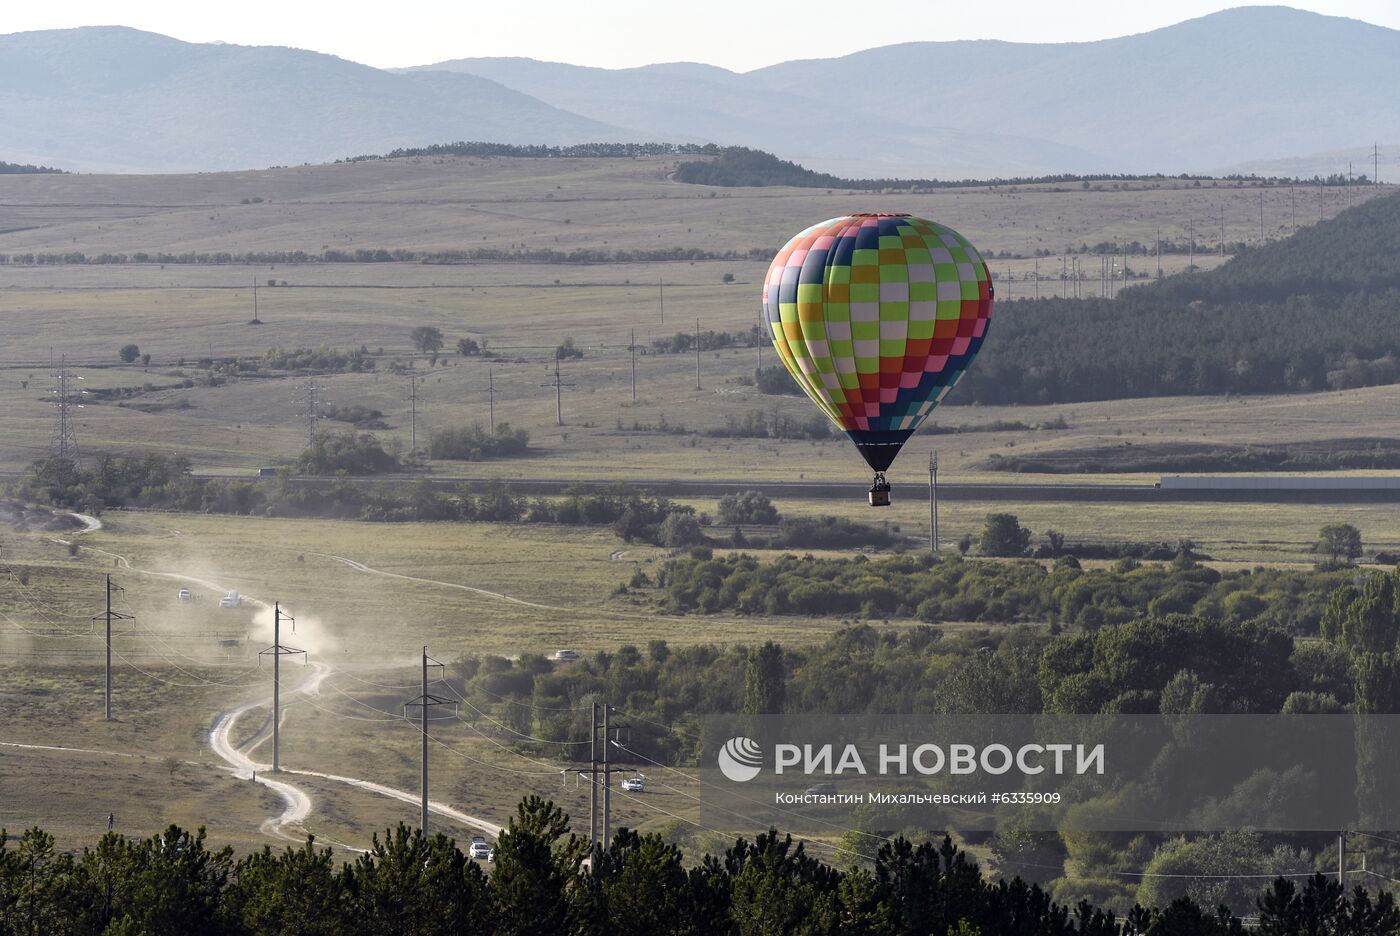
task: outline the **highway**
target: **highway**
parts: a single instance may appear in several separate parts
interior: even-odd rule
[[[1193,489],[1163,490],[1151,484],[1094,483],[938,483],[938,496],[941,501],[1026,503],[1039,502],[1170,503],[1208,502],[1318,504],[1370,503],[1400,503],[1400,490],[1213,490]],[[632,478],[602,479],[495,478],[479,476],[428,476],[429,482],[446,488],[468,483],[478,490],[491,483],[505,483],[513,493],[534,496],[556,496],[578,486],[600,491],[623,481],[634,489],[674,498],[713,497],[755,489],[775,500],[863,499],[867,483],[853,478],[848,484],[826,481],[796,481]],[[916,476],[905,482],[893,481],[893,497],[926,500],[928,493],[927,481]],[[369,485],[404,482],[424,477],[417,474],[352,479],[354,483]],[[326,487],[340,479],[325,477],[294,478],[295,483]],[[249,480],[248,474],[219,474],[199,476]],[[263,483],[277,483],[277,479],[264,479]]]

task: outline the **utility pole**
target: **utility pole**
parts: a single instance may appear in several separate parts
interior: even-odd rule
[[[1265,242],[1264,224],[1264,193],[1261,187],[1259,194],[1259,240],[1261,247]]]
[[[1340,831],[1338,835],[1338,882],[1345,892],[1346,878],[1346,846],[1345,831]]]
[[[557,425],[563,426],[562,415],[562,387],[573,387],[577,385],[574,383],[562,383],[558,356],[556,354],[554,365],[553,380],[549,383],[539,385],[543,387],[553,386],[556,391],[556,415]]]
[[[937,476],[938,462],[936,452],[931,452],[929,458],[929,486],[930,530],[930,553],[937,554],[939,546],[938,510],[937,501]]]
[[[1378,143],[1373,143],[1373,172],[1372,185],[1379,185],[1378,166]]]
[[[415,374],[409,374],[410,384],[411,420],[411,440],[410,457],[415,456],[417,451],[416,434],[416,391],[417,379]]]
[[[428,731],[429,709],[435,705],[456,704],[449,700],[440,698],[428,693],[428,672],[430,665],[445,669],[443,664],[429,657],[426,645],[422,651],[422,679],[420,696],[404,704],[405,712],[412,707],[421,707],[421,775],[420,779],[421,805],[420,830],[426,838],[429,827],[429,782],[428,777],[429,735]]]
[[[590,815],[589,820],[590,854],[597,842],[597,824],[598,802],[597,772],[598,768],[597,743],[598,717],[599,705],[595,700],[592,705],[590,732]]]
[[[1160,228],[1156,228],[1155,245],[1157,272],[1157,278],[1162,279],[1161,254],[1161,241]]]
[[[602,722],[603,736],[603,804],[602,846],[605,851],[610,843],[611,807],[610,800],[611,786],[610,753],[611,741],[609,733],[609,714],[612,706],[605,704],[603,706],[603,718]]]
[[[695,330],[695,389],[698,390],[702,389],[700,374],[700,321],[697,316]]]
[[[271,655],[273,659],[273,709],[272,716],[273,752],[272,773],[280,772],[280,656],[301,654],[306,663],[306,651],[292,647],[285,646],[280,643],[280,624],[284,617],[292,623],[295,633],[295,619],[280,612],[280,604],[274,603],[274,639],[273,646],[259,652],[259,656]]]
[[[495,436],[494,407],[494,392],[493,369],[488,367],[488,402],[489,424],[491,435]]]
[[[1222,202],[1221,211],[1220,243],[1219,256],[1223,259],[1225,252],[1224,250],[1226,237],[1225,210],[1224,204]]]
[[[112,687],[111,671],[112,667],[112,621],[117,620],[134,620],[133,615],[114,611],[112,605],[113,591],[124,591],[121,587],[112,582],[112,576],[108,573],[105,577],[105,611],[101,615],[93,617],[94,623],[98,620],[105,620],[105,657],[104,680],[104,719],[108,721],[112,719],[111,693]]]
[[[258,325],[262,324],[259,317],[257,292],[258,288],[257,277],[255,274],[252,278],[253,308],[253,318],[251,324]]]
[[[1188,220],[1189,248],[1189,256],[1188,273],[1194,268],[1194,217]]]
[[[1006,298],[1009,300],[1012,296],[1012,276],[1010,267],[1008,263],[1006,274],[1006,281],[1007,293]]]
[[[1034,288],[1034,297],[1037,301],[1039,298],[1039,260],[1037,257],[1034,262],[1034,279],[1035,283]]]
[[[636,384],[636,352],[637,348],[635,340],[635,329],[631,329],[628,348],[630,356],[631,382],[631,402],[635,404],[637,399]]]
[[[658,277],[659,301],[660,321],[664,326],[664,283],[663,278]]]

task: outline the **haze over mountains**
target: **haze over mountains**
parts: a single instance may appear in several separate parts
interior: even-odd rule
[[[910,42],[833,59],[790,61],[742,74],[691,62],[612,70],[517,59],[463,59],[390,72],[299,49],[187,43],[118,26],[0,35],[0,159],[90,170],[145,171],[242,168],[316,161],[455,140],[537,143],[656,140],[748,145],[815,168],[849,176],[963,178],[1071,172],[1183,172],[1269,164],[1327,164],[1309,156],[1400,137],[1400,31],[1278,7],[1245,7],[1134,36],[1087,43],[1023,44],[994,41]]]

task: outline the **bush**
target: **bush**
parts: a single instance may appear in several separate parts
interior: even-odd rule
[[[140,356],[140,352],[139,347],[135,344],[128,344],[121,347],[119,353],[119,357],[122,362],[129,364],[135,362]]]
[[[386,451],[372,434],[349,431],[344,433],[322,433],[317,436],[315,442],[300,455],[292,467],[293,473],[307,475],[331,475],[342,473],[353,475],[367,475],[397,471],[401,466],[397,459]]]
[[[429,454],[432,459],[476,461],[492,458],[521,457],[527,453],[529,435],[525,429],[514,430],[505,422],[497,426],[494,435],[487,432],[478,424],[460,429],[435,432],[430,435]]]
[[[769,498],[760,491],[749,490],[741,493],[724,495],[718,502],[718,517],[723,524],[758,524],[771,525],[779,522],[779,514]]]
[[[1001,557],[1018,557],[1025,554],[1029,546],[1031,534],[1028,529],[1021,527],[1016,516],[1009,513],[994,513],[987,515],[979,540],[978,547],[982,555]]]

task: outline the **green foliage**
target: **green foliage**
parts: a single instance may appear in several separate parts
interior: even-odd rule
[[[456,347],[458,354],[464,357],[469,356],[476,356],[482,354],[482,349],[480,345],[476,340],[469,337],[459,338]]]
[[[1233,594],[1244,593],[1251,597],[1230,600],[1236,617],[1249,610],[1251,621],[1299,634],[1316,634],[1331,591],[1344,581],[1345,573],[1330,571],[1263,569],[1221,572],[1191,563],[1147,565],[1131,570],[1083,570],[1058,562],[1052,571],[1035,562],[995,563],[919,555],[873,560],[781,557],[769,563],[750,556],[732,556],[707,562],[681,558],[668,561],[659,576],[660,602],[669,611],[850,615],[868,608],[884,616],[917,617],[925,622],[958,621],[1008,623],[1020,620],[1073,624],[1092,630],[1146,615],[1195,614],[1218,617],[1226,615],[1225,601]],[[819,535],[840,529],[839,523],[808,518],[783,518],[778,539],[805,528],[817,534],[802,537],[806,548],[845,547],[882,531],[856,526],[849,539]]]
[[[486,432],[479,423],[463,428],[438,431],[430,435],[429,454],[432,459],[471,461],[477,461],[495,458],[521,457],[527,454],[529,435],[525,429],[512,429],[508,423],[499,423],[494,434]]]
[[[1348,895],[1340,883],[1318,872],[1309,878],[1301,891],[1288,878],[1276,878],[1257,902],[1259,913],[1258,932],[1263,936],[1385,936],[1400,932],[1400,913],[1392,893],[1381,891],[1374,898],[1359,885]]]
[[[556,360],[576,359],[584,357],[584,351],[576,346],[574,339],[571,337],[567,337],[555,348],[554,355]]]
[[[384,415],[382,411],[370,408],[360,404],[353,404],[346,406],[332,405],[322,406],[320,414],[321,418],[335,421],[346,422],[362,430],[379,430],[388,429],[389,425],[384,421]]]
[[[755,384],[758,390],[764,394],[773,395],[803,396],[804,392],[801,387],[783,366],[770,366],[755,370]]]
[[[444,345],[444,337],[440,328],[424,325],[415,327],[410,333],[410,340],[415,348],[420,352],[434,354],[440,351]]]
[[[354,476],[378,474],[395,471],[401,467],[397,459],[385,450],[372,434],[349,431],[341,433],[319,433],[313,444],[304,450],[291,467],[294,474],[324,476],[342,473]]]
[[[748,715],[783,714],[786,700],[786,674],[782,648],[771,641],[766,641],[762,646],[750,652],[745,669],[745,680],[743,712]]]
[[[957,389],[958,401],[989,404],[1066,402],[1166,395],[1313,391],[1393,383],[1400,378],[1400,336],[1393,327],[1393,311],[1400,298],[1400,216],[1393,198],[1376,198],[1278,242],[1243,253],[1215,270],[1171,278],[1125,291],[1117,299],[1043,299],[998,302],[994,335]]]
[[[1331,523],[1323,526],[1319,531],[1319,539],[1314,548],[1315,552],[1328,556],[1332,563],[1353,562],[1362,555],[1362,540],[1360,531],[1353,525],[1345,523]]]
[[[758,524],[769,525],[778,524],[779,514],[769,498],[760,491],[750,490],[739,493],[725,495],[720,498],[717,509],[719,520],[726,524]]]
[[[119,352],[119,359],[124,363],[128,364],[133,363],[137,360],[141,353],[139,348],[135,343],[123,345]]]
[[[993,513],[987,515],[979,539],[978,548],[983,555],[1002,557],[1020,557],[1028,551],[1031,536],[1030,531],[1020,525],[1015,515],[1008,513]]]
[[[315,349],[301,348],[286,350],[280,347],[271,348],[262,356],[261,363],[266,369],[297,371],[316,373],[355,373],[371,371],[375,365],[374,359],[363,349],[347,351],[330,348],[324,345]]]

